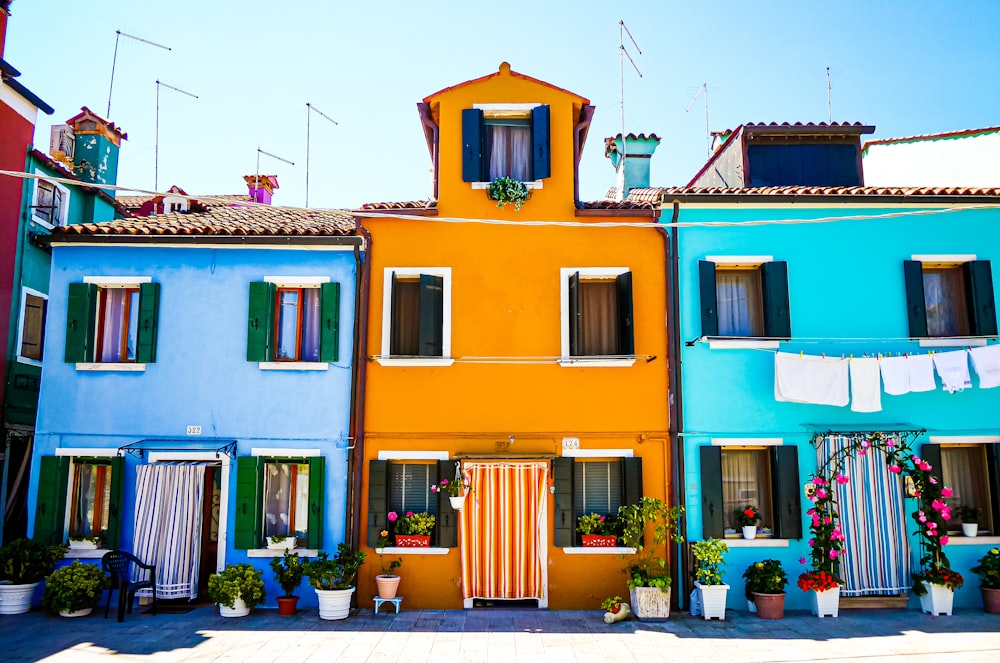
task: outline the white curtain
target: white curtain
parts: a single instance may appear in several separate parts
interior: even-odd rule
[[[134,554],[145,563],[156,565],[157,581],[156,592],[157,598],[197,598],[200,565],[205,466],[197,463],[158,463],[137,466],[135,525],[133,546]],[[149,590],[139,590],[138,595],[150,595]]]
[[[959,529],[961,521],[958,512],[960,506],[989,508],[988,495],[980,488],[986,485],[986,461],[982,447],[955,447],[941,446],[942,469],[942,478],[945,486],[952,488],[953,496],[944,500],[952,508],[952,519],[948,522],[951,529]]]
[[[487,126],[491,136],[490,180],[507,176],[519,181],[528,181],[530,176],[531,135],[530,127],[524,124],[509,125],[491,124]]]
[[[135,335],[137,327],[139,294],[137,289],[110,288],[102,290],[103,304],[103,315],[101,321],[102,342],[98,349],[100,362],[123,362],[135,359],[136,340]],[[123,336],[126,336],[124,351],[122,345]],[[124,315],[128,304],[128,318]]]
[[[716,277],[718,324],[720,336],[756,336],[762,333],[759,308],[756,302],[760,300],[755,279],[757,273],[746,269],[746,272],[717,272]]]
[[[965,318],[960,311],[960,306],[964,306],[964,298],[960,296],[964,291],[961,272],[956,269],[938,271],[926,271],[923,275],[926,314],[929,336],[957,336],[969,333],[959,321]]]

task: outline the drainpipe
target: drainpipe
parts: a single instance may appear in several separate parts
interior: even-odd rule
[[[365,255],[361,257],[359,248],[355,245],[356,272],[354,344],[352,375],[352,413],[350,427],[351,452],[348,473],[346,532],[345,536],[354,551],[358,550],[360,545],[360,529],[357,520],[361,505],[360,501],[363,470],[365,428],[364,423],[366,384],[369,295],[372,252],[372,239],[370,233],[363,226],[360,218],[355,217],[356,231],[364,238]]]

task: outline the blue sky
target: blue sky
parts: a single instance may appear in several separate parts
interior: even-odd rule
[[[365,202],[425,199],[429,193],[431,164],[414,104],[438,89],[496,71],[500,63],[590,98],[597,110],[581,166],[581,197],[598,200],[615,180],[600,139],[621,131],[618,20],[623,19],[643,51],[641,56],[627,43],[643,75],[642,79],[625,63],[626,132],[657,133],[663,140],[652,162],[653,185],[685,184],[706,159],[704,101],[684,111],[702,83],[708,83],[710,129],[732,128],[744,122],[827,121],[826,67],[831,67],[833,120],[876,125],[875,139],[1000,125],[1000,38],[1000,3],[995,0],[843,0],[832,3],[768,0],[753,3],[718,0],[684,1],[510,0],[494,3],[437,0],[299,1],[175,0],[169,3],[128,0],[14,0],[4,58],[23,73],[19,80],[56,109],[55,116],[41,116],[35,142],[47,148],[49,125],[64,121],[85,105],[102,115],[106,112],[116,29],[172,47],[169,52],[124,38],[120,39],[110,117],[129,134],[120,158],[120,185],[153,188],[157,79],[200,96],[195,100],[167,89],[160,89],[159,189],[176,183],[191,193],[238,193],[246,190],[241,176],[255,172],[258,147],[295,163],[294,167],[262,156],[261,171],[278,173],[280,187],[274,204],[301,206],[305,203],[306,101],[339,122],[336,127],[312,115],[309,203],[311,207],[353,207]]]

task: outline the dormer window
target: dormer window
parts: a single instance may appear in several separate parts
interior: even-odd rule
[[[549,177],[551,173],[549,137],[549,106],[536,104],[513,104],[507,105],[482,104],[462,111],[463,125],[463,182],[488,182],[504,176],[523,182],[533,182]]]

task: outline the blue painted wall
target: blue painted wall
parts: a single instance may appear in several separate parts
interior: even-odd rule
[[[207,438],[237,439],[239,456],[250,455],[252,447],[320,449],[326,458],[326,524],[323,535],[324,549],[334,550],[345,534],[347,468],[356,267],[353,251],[234,248],[191,248],[84,246],[54,246],[42,382],[29,500],[29,522],[33,525],[40,457],[54,454],[57,448],[115,448],[149,437],[176,437],[193,450],[206,447]],[[136,373],[77,371],[74,364],[63,362],[68,285],[89,276],[133,276],[148,276],[161,284],[157,360]],[[249,283],[269,276],[325,276],[341,284],[340,361],[325,371],[264,371],[246,359]],[[135,467],[137,459],[127,456],[122,546],[130,550],[133,533]],[[245,551],[233,549],[236,462],[230,469],[227,564],[248,561]],[[270,606],[282,592],[273,581],[267,558],[248,560],[264,572]],[[301,605],[315,604],[315,595],[303,585]],[[185,436],[188,424],[202,426],[202,438]]]
[[[792,336],[779,350],[831,356],[928,351],[909,339],[902,262],[915,254],[970,254],[993,261],[994,282],[1000,272],[1000,210],[952,210],[939,214],[790,225],[682,228],[678,231],[685,485],[688,541],[702,539],[699,446],[710,444],[713,437],[778,437],[798,447],[800,485],[817,469],[816,453],[810,442],[814,431],[833,424],[864,429],[893,424],[908,424],[941,435],[994,435],[1000,432],[1000,389],[981,390],[973,372],[973,388],[952,395],[943,390],[899,396],[882,395],[882,412],[860,414],[845,408],[778,402],[774,400],[774,350],[711,350],[706,342],[685,343],[701,337],[698,261],[710,255],[767,255],[787,262]],[[770,557],[780,560],[789,576],[786,604],[789,609],[808,609],[808,596],[794,585],[799,574],[809,569],[798,560],[809,555],[806,511],[811,504],[802,496],[802,540],[790,540],[787,547],[740,547],[729,551],[723,579],[732,586],[727,605],[732,609],[745,609],[742,574],[750,563]],[[815,219],[914,211],[902,208],[824,207],[744,205],[713,210],[681,204],[680,222],[714,221],[743,222],[766,219]],[[948,545],[946,551],[954,568],[966,576],[966,586],[955,594],[955,606],[981,607],[977,578],[968,570],[998,539],[978,539],[975,545]],[[919,550],[915,536],[910,538],[911,568],[918,569]],[[913,530],[910,515],[917,501],[907,500],[906,529]],[[911,598],[910,607],[918,607],[917,599]],[[929,442],[925,434],[916,444]]]

